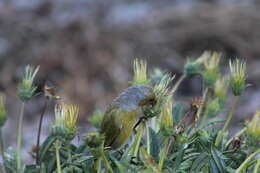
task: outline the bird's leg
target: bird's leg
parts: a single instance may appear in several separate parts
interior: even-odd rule
[[[136,124],[134,126],[133,130],[136,135],[136,131],[137,133],[136,129],[142,121],[146,121],[147,119],[147,117],[143,116],[141,117],[140,117]]]

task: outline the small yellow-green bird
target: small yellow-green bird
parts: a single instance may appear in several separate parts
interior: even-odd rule
[[[105,137],[105,142],[104,144],[105,148],[113,149],[114,150],[120,148],[128,139],[131,135],[135,124],[137,120],[140,107],[151,104],[154,99],[153,89],[150,86],[141,84],[135,84],[126,89],[120,96],[115,99],[105,112],[103,120],[101,127],[101,132]]]
[[[104,147],[112,149],[117,149],[121,147],[128,139],[131,135],[135,124],[138,118],[138,114],[141,107],[147,105],[152,104],[155,97],[155,93],[154,95],[153,89],[150,85],[150,81],[147,78],[147,64],[145,61],[136,59],[134,62],[134,78],[131,83],[132,85],[128,88],[120,95],[115,99],[107,109],[104,116],[101,126],[101,132],[105,137]]]

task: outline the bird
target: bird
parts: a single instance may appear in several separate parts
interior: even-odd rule
[[[114,150],[118,149],[125,144],[131,135],[136,122],[138,119],[139,110],[144,106],[148,106],[153,103],[155,99],[155,95],[151,86],[143,84],[136,84],[129,87],[116,98],[112,102],[108,107],[104,114],[103,120],[101,124],[101,134],[103,134],[105,138],[104,144],[104,148],[108,148],[109,149]]]

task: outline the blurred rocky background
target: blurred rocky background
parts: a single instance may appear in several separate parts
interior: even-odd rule
[[[166,0],[162,1],[154,0],[133,0],[129,1],[113,0],[0,0],[0,91],[6,93],[8,97],[9,120],[4,129],[4,134],[7,146],[15,146],[17,118],[19,114],[20,102],[16,95],[17,83],[21,77],[23,69],[26,64],[32,64],[41,66],[36,83],[40,86],[45,82],[57,87],[58,92],[67,101],[79,104],[81,117],[80,126],[80,131],[86,131],[87,123],[87,118],[96,109],[104,110],[114,97],[128,86],[128,82],[132,76],[132,62],[134,58],[142,58],[147,59],[150,68],[159,67],[175,73],[177,79],[181,74],[187,57],[197,57],[205,50],[223,51],[223,72],[227,72],[228,58],[245,58],[248,64],[248,73],[249,81],[252,85],[243,96],[233,125],[235,130],[243,123],[244,119],[251,116],[257,108],[260,108],[260,14],[259,10],[260,4],[257,0]],[[27,104],[24,129],[25,141],[25,153],[29,152],[31,147],[36,141],[36,130],[40,113],[45,99],[39,96]],[[177,100],[187,101],[192,97],[201,96],[201,90],[200,79],[186,79],[178,92]],[[51,103],[47,112],[48,115],[44,121],[44,133],[48,132],[48,125],[53,117],[53,103]]]

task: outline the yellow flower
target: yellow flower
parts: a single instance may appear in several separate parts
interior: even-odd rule
[[[147,62],[144,60],[135,59],[134,62],[133,68],[134,70],[134,78],[132,82],[130,83],[133,84],[150,84],[150,82],[147,78]]]
[[[234,95],[241,95],[248,85],[246,83],[246,63],[244,62],[242,62],[238,59],[237,58],[234,62],[230,61],[229,63],[231,75],[230,76],[230,84]]]
[[[70,129],[76,129],[76,125],[79,115],[79,107],[76,105],[65,105],[66,110],[65,113],[65,126]]]
[[[259,138],[260,140],[260,110],[258,110],[254,115],[251,121],[249,122],[247,132],[252,135]]]
[[[172,97],[167,97],[167,101],[166,99],[164,106],[163,104],[162,110],[160,116],[160,126],[161,130],[167,131],[169,129],[173,127],[173,123],[172,106]]]
[[[63,104],[59,104],[55,105],[55,122],[52,128],[52,132],[51,130],[52,135],[64,136],[65,137],[69,139],[72,139],[74,136],[77,129],[76,123],[77,123],[78,118],[79,114],[79,110],[78,106],[74,105],[72,105],[61,103]]]

